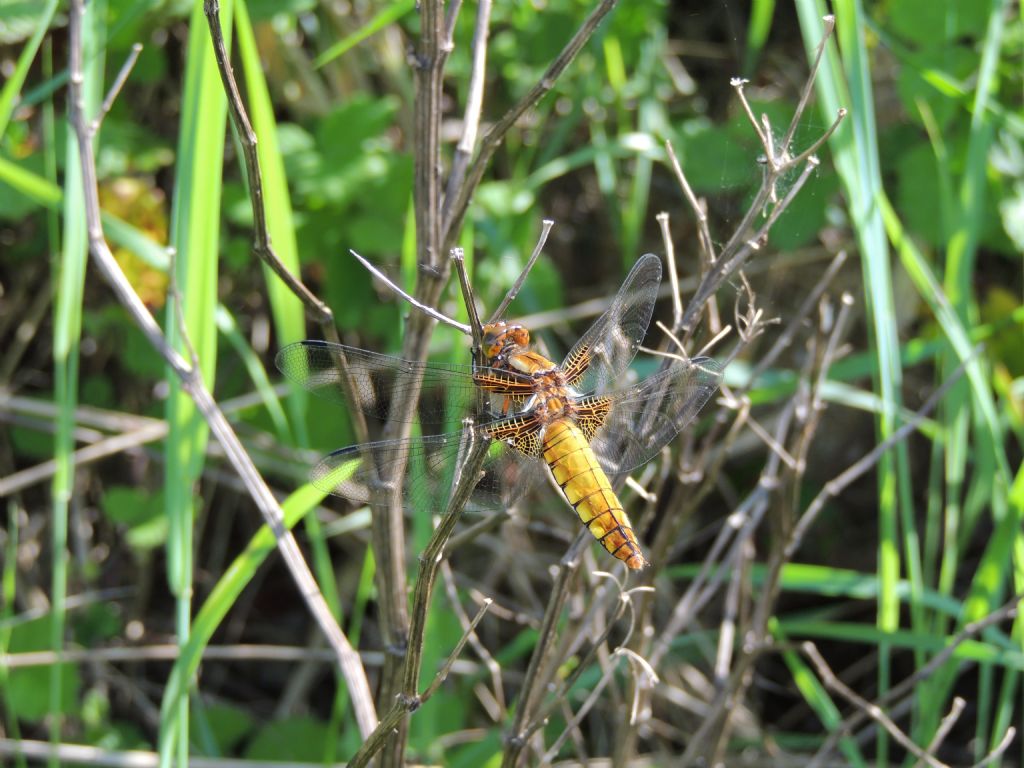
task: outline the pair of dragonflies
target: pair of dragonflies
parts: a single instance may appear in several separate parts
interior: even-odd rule
[[[464,444],[459,419],[474,411],[473,437],[490,443],[481,475],[467,506],[482,510],[507,510],[547,471],[584,524],[608,552],[634,570],[648,564],[613,485],[651,459],[692,420],[718,388],[722,368],[709,357],[676,362],[636,384],[621,386],[650,322],[661,279],[661,262],[651,253],[637,261],[610,305],[558,365],[530,348],[529,332],[522,326],[498,321],[483,327],[482,365],[437,364],[411,361],[332,343],[308,340],[283,347],[275,361],[287,378],[316,394],[361,410],[380,420],[388,418],[391,404],[412,396],[417,378],[423,383],[415,416],[421,426],[451,430],[398,440],[377,441],[334,451],[312,469],[311,480],[318,489],[361,503],[381,503],[382,496],[373,492],[380,470],[400,461],[406,469],[398,485],[402,507],[412,510],[443,509]],[[346,374],[358,403],[348,402],[341,382]]]

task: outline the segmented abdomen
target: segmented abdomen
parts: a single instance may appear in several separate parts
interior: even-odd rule
[[[583,433],[572,420],[559,420],[549,425],[545,431],[543,447],[543,456],[567,500],[576,511],[581,521],[600,542],[609,553],[626,563],[629,568],[638,570],[648,564],[641,551],[630,522],[606,475],[600,466]]]

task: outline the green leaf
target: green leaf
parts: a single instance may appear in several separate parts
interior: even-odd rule
[[[6,703],[13,707],[15,716],[28,722],[41,723],[46,716],[54,714],[50,710],[50,677],[54,668],[50,665],[10,669],[8,673]],[[49,639],[52,621],[52,615],[29,621],[14,627],[11,632],[9,653],[17,653],[51,650]],[[59,709],[59,714],[70,714],[76,710],[80,681],[77,666],[66,664],[59,667],[57,674],[61,677]]]
[[[164,512],[163,491],[152,493],[142,488],[122,486],[114,486],[105,493],[102,502],[103,511],[111,521],[127,527],[126,538],[134,550],[148,550],[167,544],[168,520]]]
[[[256,723],[251,713],[242,707],[221,702],[209,705],[205,709],[204,714],[208,723],[210,732],[214,735],[220,754],[231,754],[236,748],[241,740],[251,732]]]
[[[309,716],[296,716],[291,718],[277,721],[261,726],[245,751],[245,758],[252,760],[270,760],[313,763],[322,761],[327,747],[328,730],[326,724]]]

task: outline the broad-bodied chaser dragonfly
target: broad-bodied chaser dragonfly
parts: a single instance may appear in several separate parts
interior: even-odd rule
[[[475,412],[474,437],[492,442],[468,507],[480,509],[508,509],[547,468],[581,521],[608,552],[634,570],[648,564],[612,484],[651,459],[691,421],[718,388],[722,368],[709,357],[677,362],[634,385],[621,385],[650,323],[661,279],[661,260],[649,253],[636,262],[610,306],[587,331],[559,365],[530,349],[529,333],[523,326],[501,322],[483,326],[483,365],[419,363],[332,343],[306,340],[281,349],[275,363],[288,378],[317,395],[360,408],[373,418],[387,419],[390,405],[412,395],[417,377],[423,382],[416,417],[422,426],[437,425],[450,431],[398,440],[386,440],[345,448],[327,455],[311,472],[312,483],[321,490],[362,503],[377,503],[381,497],[372,493],[379,469],[403,460],[405,469],[400,488],[402,506],[412,510],[439,509],[445,504],[462,443],[461,417]],[[348,403],[340,383],[346,369],[360,403]]]

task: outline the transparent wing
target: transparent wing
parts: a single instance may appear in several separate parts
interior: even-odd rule
[[[591,441],[591,446],[609,476],[618,477],[649,461],[697,415],[720,385],[722,367],[711,358],[696,358],[687,363],[680,363],[649,377],[633,387],[604,395],[582,398],[579,405],[585,409],[589,403],[609,403],[612,409]]]
[[[357,502],[371,504],[377,503],[371,490],[379,483],[375,467],[386,467],[400,460],[405,460],[401,499],[403,507],[411,511],[443,511],[453,486],[454,475],[460,459],[462,433],[451,433],[399,440],[372,442],[335,451],[320,461],[311,471],[311,481],[319,489]],[[483,467],[483,476],[474,489],[466,508],[477,511],[507,509],[532,486],[544,468],[543,462],[519,452],[501,441],[493,441],[483,427],[476,427],[477,438],[491,442]],[[372,457],[373,465],[366,464],[367,457]]]
[[[659,257],[646,253],[634,265],[609,307],[584,334],[566,357],[562,367],[570,384],[582,392],[601,392],[611,388],[628,367],[645,335],[651,319],[661,279],[661,263]]]
[[[525,400],[532,391],[529,378],[512,372],[457,364],[418,363],[353,347],[315,340],[304,340],[280,349],[275,361],[278,368],[288,379],[317,395],[344,405],[354,405],[370,416],[384,421],[389,417],[391,404],[404,401],[413,395],[417,378],[423,380],[418,411],[412,415],[425,425],[459,421],[466,413],[476,413],[481,386],[494,397],[511,397],[518,401]],[[350,403],[341,384],[344,370],[349,373],[359,403]]]

